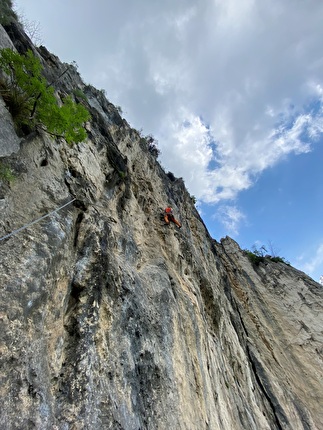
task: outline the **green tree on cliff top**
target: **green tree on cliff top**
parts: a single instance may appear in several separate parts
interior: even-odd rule
[[[15,121],[18,129],[24,126],[31,127],[42,125],[44,130],[57,137],[63,137],[70,144],[82,141],[86,138],[86,132],[82,124],[90,118],[89,113],[83,105],[74,103],[70,96],[65,97],[60,105],[55,95],[54,89],[46,80],[42,74],[42,67],[39,59],[35,57],[31,51],[27,51],[26,55],[22,55],[7,48],[0,51],[0,67],[5,73],[5,78],[1,81],[0,86],[1,93],[6,104]]]

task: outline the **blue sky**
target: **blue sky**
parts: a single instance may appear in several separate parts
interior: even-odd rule
[[[198,208],[212,236],[218,240],[227,235],[232,237],[244,248],[252,249],[252,245],[273,247],[274,251],[317,280],[323,273],[322,184],[323,134],[323,2],[319,0],[168,0],[161,1],[143,0],[68,0],[16,0],[16,7],[33,37],[66,62],[76,61],[83,80],[105,90],[109,100],[123,109],[124,116],[132,126],[156,137],[161,151],[160,162],[166,169],[183,178],[191,194],[198,198]]]
[[[254,185],[247,190],[240,193],[234,203],[233,207],[238,207],[240,213],[246,214],[239,224],[238,242],[242,248],[249,248],[254,244],[264,244],[269,249],[271,244],[278,254],[290,260],[292,256],[294,266],[298,266],[304,262],[308,264],[312,261],[321,242],[318,232],[322,231],[323,207],[322,203],[323,187],[323,171],[322,167],[323,151],[323,144],[315,150],[301,156],[290,156],[273,167],[266,170],[255,181]],[[210,225],[210,231],[213,236],[226,234],[227,230],[219,219],[215,219]],[[229,218],[228,223],[233,222]]]

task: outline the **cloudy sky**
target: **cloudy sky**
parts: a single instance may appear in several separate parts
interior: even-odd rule
[[[32,31],[39,26],[34,36],[63,61],[76,61],[84,81],[105,90],[109,100],[122,108],[124,117],[134,127],[155,136],[161,150],[160,160],[165,169],[184,179],[188,189],[198,200],[198,207],[212,236],[218,240],[226,235],[233,237],[243,249],[264,245],[316,279],[323,275],[323,168],[323,0],[317,0],[32,0],[16,0],[16,7]]]

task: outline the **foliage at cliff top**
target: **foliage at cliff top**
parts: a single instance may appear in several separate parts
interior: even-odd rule
[[[1,25],[5,25],[10,24],[10,22],[17,20],[17,16],[13,9],[12,10],[13,5],[11,0],[1,0],[0,5],[0,23]]]
[[[251,263],[257,266],[261,263],[266,262],[264,261],[269,260],[275,262],[279,262],[283,263],[287,265],[290,265],[289,261],[288,261],[283,257],[278,256],[274,255],[269,255],[265,246],[262,246],[258,249],[254,246],[252,251],[246,249],[244,251],[249,259]]]
[[[54,88],[48,83],[42,74],[42,67],[39,59],[35,57],[31,51],[27,51],[26,55],[21,55],[7,48],[0,51],[0,66],[7,76],[0,83],[0,88],[2,96],[10,112],[13,117],[18,130],[40,126],[51,135],[64,138],[70,144],[80,142],[86,138],[86,132],[83,125],[90,118],[90,114],[83,105],[75,103],[70,96],[65,97],[60,106],[54,92]]]

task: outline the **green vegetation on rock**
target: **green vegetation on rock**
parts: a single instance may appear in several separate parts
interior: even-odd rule
[[[286,264],[286,265],[290,265],[289,261],[288,261],[283,257],[278,256],[274,255],[269,255],[265,246],[261,246],[259,249],[254,246],[252,251],[246,249],[244,251],[251,263],[257,266],[262,262],[262,263],[266,261],[280,262]]]
[[[15,176],[11,168],[2,162],[0,162],[0,181],[14,182]]]
[[[83,105],[75,103],[70,96],[65,97],[60,105],[55,95],[54,89],[46,80],[42,74],[42,67],[38,57],[37,59],[29,49],[24,56],[7,48],[0,51],[0,66],[6,75],[6,78],[2,79],[0,83],[0,91],[5,102],[18,130],[32,129],[40,125],[46,132],[57,137],[62,137],[70,144],[83,141],[86,137],[86,132],[83,125],[90,117],[89,113]]]
[[[0,24],[3,25],[7,25],[11,23],[12,21],[16,21],[18,19],[16,14],[13,10],[13,5],[11,0],[1,0],[0,5]]]

